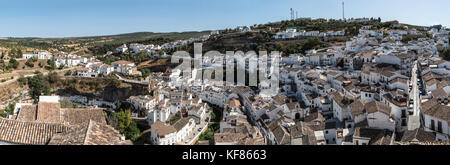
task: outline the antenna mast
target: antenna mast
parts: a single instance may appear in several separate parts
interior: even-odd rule
[[[344,1],[342,1],[342,15],[344,21],[345,19],[345,12]]]
[[[290,8],[291,21],[292,20],[294,19],[294,12],[292,8]]]

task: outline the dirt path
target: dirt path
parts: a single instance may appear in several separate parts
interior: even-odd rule
[[[14,71],[11,73],[1,74],[0,76],[0,80],[5,79],[12,77],[14,78],[12,79],[4,82],[0,82],[0,87],[3,86],[8,85],[12,83],[17,81],[22,75],[25,77],[30,77],[35,75],[35,71],[39,71],[45,75],[46,75],[52,71],[41,69],[39,70],[18,70]],[[72,68],[68,68],[60,70],[56,70],[54,71],[58,74],[63,74],[67,71],[70,70],[74,70],[77,68],[75,67],[70,67]]]

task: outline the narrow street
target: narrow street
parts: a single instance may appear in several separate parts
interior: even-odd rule
[[[419,128],[420,128],[420,113],[419,109],[420,105],[420,99],[417,78],[417,74],[416,72],[418,68],[417,67],[417,61],[415,61],[411,72],[412,78],[411,76],[412,89],[410,92],[410,99],[413,99],[414,102],[413,109],[414,110],[412,115],[409,115],[408,124],[408,130],[413,130]]]
[[[209,128],[207,127],[210,123],[203,120],[201,120],[199,125],[196,125],[192,131],[192,133],[188,135],[184,141],[184,144],[189,145],[193,145],[195,143],[202,133],[203,133]],[[211,113],[207,113],[205,118],[209,118],[211,117]],[[200,129],[202,130],[199,130]]]

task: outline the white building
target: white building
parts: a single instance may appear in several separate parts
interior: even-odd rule
[[[114,73],[115,72],[126,74],[133,75],[139,74],[139,71],[138,73],[137,68],[133,62],[131,62],[122,60],[120,61],[116,61],[111,63],[114,69]]]
[[[21,56],[25,59],[28,59],[34,57],[38,59],[51,59],[52,57],[52,55],[48,52],[37,52],[39,53],[24,54]]]
[[[120,47],[116,48],[116,52],[121,53],[122,53],[128,50],[128,48],[126,44],[124,44]]]
[[[151,135],[150,139],[153,145],[165,145],[184,144],[185,141],[189,135],[193,133],[196,124],[194,119],[189,117],[190,118],[183,118],[179,120],[174,124],[172,125],[168,125],[160,121],[158,121],[151,125]]]
[[[142,110],[148,110],[155,106],[156,102],[156,100],[150,96],[144,95],[146,96],[129,96],[131,97],[126,100],[133,105],[135,109]]]
[[[421,107],[421,111],[422,113],[425,131],[431,131],[436,133],[436,138],[439,140],[449,140],[450,132],[449,121],[450,123],[450,106],[444,104],[442,100],[438,101],[437,99],[433,99],[426,102],[422,103]]]
[[[170,110],[168,106],[166,105],[158,105],[149,110],[148,113],[147,122],[151,125],[157,121],[166,122],[168,119],[170,115]]]
[[[389,105],[376,101],[371,101],[364,106],[367,114],[367,120],[369,128],[386,129],[394,132],[395,126],[394,120],[391,117],[391,107],[389,107]]]

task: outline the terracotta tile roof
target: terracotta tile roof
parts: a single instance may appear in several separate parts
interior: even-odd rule
[[[447,93],[444,89],[440,88],[441,89],[436,89],[432,91],[431,91],[433,98],[448,98],[448,94]]]
[[[359,115],[365,113],[364,109],[364,105],[360,99],[356,99],[354,102],[349,105],[350,108],[352,112],[352,114],[356,116],[357,115]]]
[[[300,104],[297,102],[290,102],[292,103],[288,103],[286,104],[290,111],[298,110],[300,108]]]
[[[75,109],[69,108],[71,109],[61,109],[61,117],[63,120],[65,124],[74,125],[80,124],[83,123],[88,122],[92,120],[101,124],[106,124],[105,116],[103,112],[103,109],[85,109],[87,108],[79,109]]]
[[[242,139],[237,143],[240,145],[265,145],[266,143],[265,144],[265,139],[261,137],[252,138],[248,137],[243,139]]]
[[[396,73],[391,71],[385,70],[384,70],[380,72],[380,74],[386,77],[391,77],[395,75],[396,75]]]
[[[158,120],[156,122],[151,125],[151,128],[155,129],[157,131],[158,135],[158,136],[162,137],[166,135],[171,133],[175,133],[177,131],[173,126],[169,125],[167,125]]]
[[[443,88],[449,86],[450,86],[450,82],[445,80],[444,81],[440,81],[440,82],[437,87],[438,88]]]
[[[368,138],[370,139],[369,144],[372,145],[389,145],[392,138],[390,135],[392,135],[392,133],[384,130],[369,128],[364,128],[356,127],[355,130],[353,137],[353,138],[357,137]]]
[[[78,68],[77,71],[90,71],[90,69],[88,68]]]
[[[51,123],[29,122],[25,122],[21,121],[4,119],[0,118],[0,141],[4,141],[6,142],[20,144],[43,145],[47,144],[50,140],[53,135],[60,132],[66,132],[69,128],[59,123]]]
[[[407,81],[409,80],[401,78],[398,77],[388,82],[388,84],[392,84],[398,82],[402,83],[407,84]]]
[[[403,142],[420,142],[431,141],[435,141],[436,139],[436,137],[434,133],[432,132],[423,131],[425,130],[422,128],[418,128],[414,130],[408,130],[404,132],[402,137],[401,140]]]
[[[425,82],[426,82],[432,79],[439,79],[443,78],[443,76],[435,73],[433,72],[429,72],[425,74],[422,76],[422,77]]]
[[[214,142],[217,143],[231,143],[238,144],[239,140],[246,137],[246,135],[241,133],[217,133],[215,134],[214,135]]]
[[[35,121],[37,117],[37,106],[35,105],[24,105],[20,110],[16,119],[16,120],[28,122]]]
[[[39,102],[38,105],[37,121],[48,122],[53,123],[57,123],[61,122],[60,109],[60,103],[43,102]]]
[[[431,116],[450,122],[450,106],[439,104],[436,99],[433,99],[426,102],[422,103],[421,108],[422,106],[422,112],[423,110],[424,114]]]
[[[232,107],[241,106],[240,101],[236,99],[231,99],[233,100],[230,100],[228,104],[229,104],[229,107]]]
[[[173,127],[174,127],[176,131],[179,131],[188,124],[189,124],[189,122],[191,118],[183,118],[179,120],[174,124],[173,123]]]
[[[345,95],[340,92],[337,92],[337,93],[333,95],[335,96],[333,98],[336,103],[342,108],[345,108],[343,107],[347,106],[353,102],[353,97],[349,96],[350,95]]]
[[[391,110],[390,106],[381,102],[376,101],[372,101],[368,103],[364,106],[364,107],[368,114],[369,113],[381,112],[386,114],[389,115],[391,114]]]
[[[322,114],[318,112],[313,112],[315,113],[310,113],[309,115],[305,117],[304,121],[306,122],[310,122],[315,120],[318,119],[321,121],[325,121],[325,119]]]
[[[389,93],[387,93],[382,96],[388,101],[394,104],[399,107],[406,107],[407,105],[407,100],[405,99],[398,100],[393,97],[394,94],[391,92]]]
[[[290,144],[290,136],[286,129],[282,126],[278,125],[280,126],[278,126],[273,130],[272,131],[275,137],[275,141],[276,140],[278,145]]]
[[[297,125],[293,125],[289,127],[289,131],[292,138],[295,138],[303,136],[303,130],[301,124],[295,124]]]
[[[385,136],[381,136],[370,143],[372,145],[389,145],[391,144],[392,136],[388,135],[383,135]]]
[[[282,95],[279,95],[272,97],[273,101],[275,101],[277,104],[282,105],[286,103],[286,101],[287,97]]]
[[[431,79],[427,81],[426,80],[426,84],[427,86],[431,86],[435,84],[438,84],[440,82],[436,79]]]
[[[83,145],[85,140],[86,134],[88,130],[88,128],[89,122],[70,127],[66,133],[59,133],[54,135],[51,139],[49,143],[49,145]]]
[[[131,142],[126,140],[122,140],[122,136],[119,131],[108,125],[90,120],[91,121],[75,126],[71,127],[66,133],[59,133],[52,137],[49,143],[51,145],[114,145],[127,144],[131,144]]]

